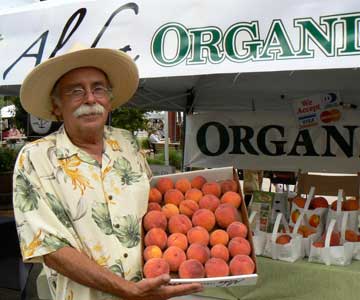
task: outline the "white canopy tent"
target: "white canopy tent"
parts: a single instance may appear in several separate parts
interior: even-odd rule
[[[3,37],[3,44],[8,53],[0,62],[3,77],[0,81],[0,94],[17,94],[22,79],[33,66],[48,57],[66,52],[74,42],[84,42],[88,45],[100,47],[124,48],[138,62],[141,78],[139,89],[128,105],[141,107],[150,110],[196,112],[256,112],[274,114],[274,122],[279,118],[293,118],[293,100],[317,94],[336,93],[340,98],[345,118],[348,111],[358,114],[360,106],[360,69],[360,2],[352,0],[323,2],[306,0],[299,4],[292,1],[242,1],[228,0],[220,2],[213,0],[207,1],[206,6],[200,0],[167,1],[157,0],[132,3],[110,0],[106,1],[73,1],[60,5],[54,1],[46,1],[32,5],[32,9],[9,10],[4,13],[0,21]],[[353,160],[359,157],[359,128],[355,132]],[[29,25],[29,20],[42,20],[41,24],[34,22]],[[190,157],[188,163],[197,161]],[[15,24],[21,18],[23,24]],[[54,14],[63,18],[53,18]],[[292,169],[290,165],[283,169]],[[230,160],[223,160],[224,165]]]

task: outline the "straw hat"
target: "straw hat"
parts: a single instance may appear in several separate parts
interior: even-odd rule
[[[42,119],[52,121],[57,119],[52,113],[52,101],[50,95],[53,88],[58,79],[66,73],[74,69],[82,67],[95,67],[102,70],[108,76],[112,89],[113,99],[111,102],[112,109],[115,109],[129,100],[135,92],[138,86],[139,77],[137,68],[133,60],[126,54],[119,50],[100,48],[95,48],[79,49],[80,45],[71,49],[69,53],[52,58],[38,65],[28,74],[23,83],[20,90],[20,95],[21,103],[25,110],[35,116]]]

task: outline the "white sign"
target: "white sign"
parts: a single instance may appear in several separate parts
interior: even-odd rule
[[[348,68],[360,67],[360,0],[337,1],[333,0],[324,1],[318,0],[301,2],[290,0],[275,1],[253,0],[224,0],[220,2],[216,0],[199,1],[189,0],[153,0],[149,1],[141,0],[130,2],[121,0],[93,1],[88,0],[71,2],[43,1],[15,9],[0,12],[0,48],[1,52],[0,69],[0,85],[20,84],[28,72],[36,65],[47,59],[66,52],[75,43],[81,43],[90,47],[105,47],[124,50],[137,61],[142,78],[222,73],[257,72],[267,71]]]
[[[340,120],[341,116],[342,107],[340,105],[340,101],[339,96],[335,93],[328,93],[326,94],[321,94],[293,100],[293,109],[299,124],[299,128],[304,128],[337,122]]]
[[[40,119],[32,115],[30,115],[30,124],[32,129],[35,133],[43,135],[48,133],[50,131],[52,123],[51,121],[48,121]]]
[[[340,173],[355,173],[359,172],[360,140],[360,127],[357,113],[353,111],[343,111],[343,119],[334,124],[326,124],[319,126],[300,130],[297,121],[291,113],[267,112],[225,112],[196,114],[187,116],[186,123],[187,124],[185,142],[185,166],[213,168],[231,165],[241,169],[289,171],[304,171]]]

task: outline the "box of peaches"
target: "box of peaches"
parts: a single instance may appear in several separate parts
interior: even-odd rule
[[[247,212],[236,171],[232,168],[228,167],[181,173],[163,176],[157,176],[152,179],[147,213],[143,216],[144,242],[143,256],[144,260],[143,273],[146,278],[155,277],[167,272],[172,277],[170,284],[177,284],[195,282],[200,282],[205,286],[223,287],[239,285],[255,285],[257,280],[256,262],[251,233],[249,227]]]

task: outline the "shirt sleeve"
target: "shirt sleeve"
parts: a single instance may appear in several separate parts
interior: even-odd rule
[[[150,167],[146,159],[146,154],[142,151],[140,150],[137,155],[138,156],[138,160],[142,169],[143,169],[147,176],[149,180],[151,180],[153,175]]]
[[[65,246],[68,246],[80,249],[79,244],[76,240],[72,223],[65,209],[59,200],[51,187],[50,181],[56,179],[48,178],[44,179],[39,176],[36,166],[36,159],[40,157],[32,157],[32,152],[28,149],[23,149],[19,155],[15,166],[13,178],[13,205],[21,252],[25,262],[43,262],[43,255],[56,251]],[[42,156],[42,164],[45,160]]]

